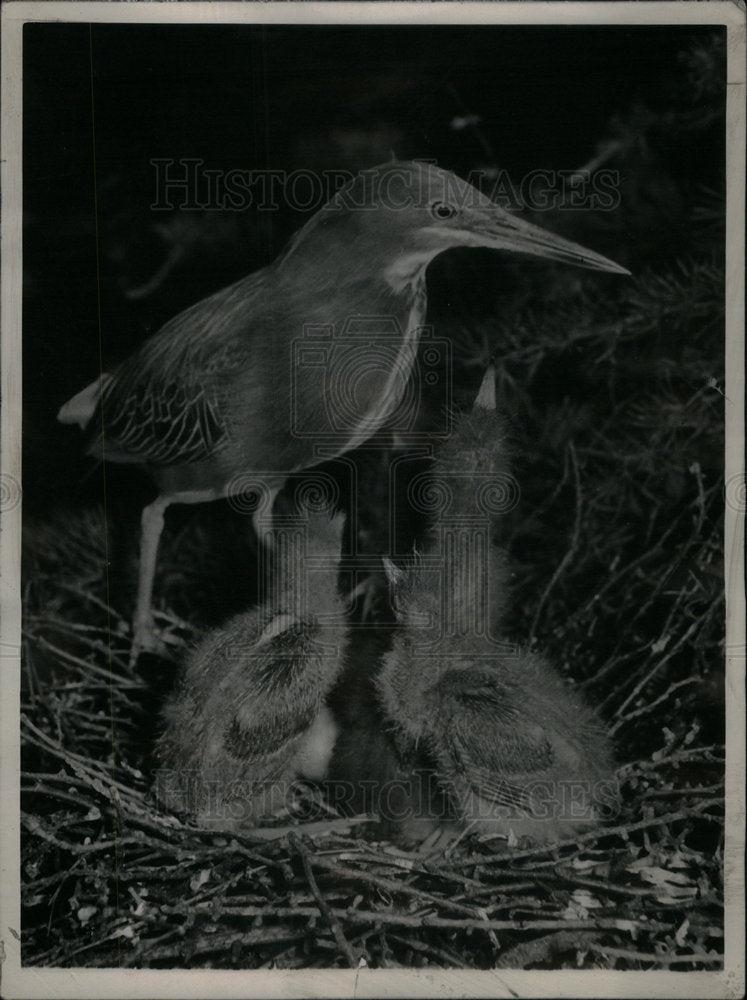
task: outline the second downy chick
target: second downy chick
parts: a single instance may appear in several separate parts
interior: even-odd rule
[[[405,634],[387,658],[378,683],[386,714],[396,723],[396,740],[405,753],[415,745],[432,760],[442,788],[454,804],[464,824],[477,831],[517,838],[527,836],[539,843],[558,841],[579,829],[615,815],[618,789],[614,779],[611,748],[599,718],[572,693],[545,660],[527,651],[499,654],[484,647],[481,659],[475,644],[460,657],[454,648],[433,659],[414,656]]]
[[[491,491],[491,477],[506,475],[494,413],[493,374],[488,372],[472,413],[461,418],[435,466],[445,483],[455,480],[454,468],[462,470],[450,492],[451,504],[434,519],[434,545],[442,551],[442,561],[431,564],[427,552],[399,588],[398,603],[403,619],[377,678],[378,697],[404,759],[416,751],[431,761],[442,787],[464,824],[479,831],[511,837],[528,836],[538,842],[556,841],[582,827],[611,815],[617,805],[611,747],[601,723],[541,657],[500,643],[496,627],[504,607],[504,558],[479,527],[480,497]],[[510,495],[494,479],[500,503],[510,502]],[[500,511],[486,511],[491,526]]]

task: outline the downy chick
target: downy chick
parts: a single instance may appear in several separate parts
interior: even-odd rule
[[[324,775],[336,734],[336,726],[324,702],[341,669],[345,628],[344,604],[338,593],[338,570],[344,516],[313,512],[278,532],[276,558],[277,584],[267,603],[239,615],[208,635],[187,660],[180,684],[164,711],[165,729],[157,747],[161,763],[156,794],[166,807],[195,814],[200,824],[230,829],[279,813],[292,800],[295,782],[300,778],[319,779]]]
[[[463,822],[478,831],[517,837],[527,836],[537,843],[558,841],[582,827],[614,815],[617,797],[610,745],[600,722],[543,659],[527,651],[498,654],[483,641],[445,644],[442,654],[428,659],[413,653],[411,638],[405,632],[394,646],[379,677],[380,696],[387,714],[397,725],[396,740],[405,752],[416,746],[432,760],[444,792],[451,797]]]
[[[402,757],[417,753],[429,759],[462,822],[479,831],[515,837],[528,836],[537,842],[554,841],[613,812],[616,800],[611,748],[601,723],[541,657],[497,641],[495,623],[500,620],[504,599],[504,559],[495,547],[480,540],[480,532],[469,527],[481,496],[490,495],[490,476],[503,475],[502,452],[496,432],[492,375],[489,371],[472,413],[461,419],[436,464],[445,482],[454,481],[454,468],[463,470],[451,490],[452,502],[434,521],[434,543],[446,548],[442,567],[429,565],[427,554],[413,569],[398,595],[403,620],[377,676],[378,697]],[[487,511],[491,525],[497,515],[501,500]],[[479,480],[487,472],[484,490]]]

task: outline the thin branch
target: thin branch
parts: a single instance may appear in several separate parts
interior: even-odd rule
[[[724,956],[720,954],[709,954],[691,953],[687,955],[676,955],[640,952],[629,949],[622,949],[600,945],[590,941],[586,947],[600,955],[626,959],[634,962],[653,963],[658,965],[669,966],[675,964],[685,964],[700,963],[708,965],[718,964],[723,966]]]
[[[358,962],[343,933],[338,920],[321,893],[312,871],[308,852],[297,836],[290,834],[288,840],[300,854],[307,881],[321,913],[331,930],[338,947],[351,968],[357,968]]]
[[[541,613],[547,600],[555,585],[575,556],[578,549],[581,532],[583,503],[579,466],[574,443],[570,441],[568,446],[574,475],[575,493],[576,498],[574,524],[570,544],[565,554],[553,573],[539,600],[534,614],[529,632],[529,642],[533,642]]]
[[[601,827],[572,839],[561,841],[554,845],[537,847],[514,851],[507,851],[499,854],[473,855],[465,858],[453,859],[451,863],[460,867],[502,862],[511,864],[518,860],[544,854],[551,852],[555,853],[567,847],[575,847],[612,836],[620,836],[627,840],[631,833],[641,830],[680,821],[694,817],[720,822],[719,818],[703,815],[705,810],[725,801],[723,797],[714,798],[679,811],[667,813],[639,821],[607,828]]]

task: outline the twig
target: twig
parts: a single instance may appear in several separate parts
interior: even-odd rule
[[[57,646],[41,635],[35,635],[32,640],[61,658],[83,670],[87,674],[91,674],[100,676],[111,683],[116,679],[117,684],[143,690],[147,688],[144,682],[137,682],[125,674],[121,675],[110,669],[100,667],[79,657],[72,653]],[[113,655],[112,662],[117,661],[117,657]],[[119,667],[124,665],[119,661]]]
[[[380,876],[367,871],[347,868],[315,856],[314,862],[317,866],[344,877],[350,877],[362,880],[390,892],[402,893],[413,897],[425,904],[434,904],[444,906],[471,918],[475,918],[479,916],[473,907],[466,906],[448,898],[440,898],[426,891],[417,889],[409,884]]]
[[[679,652],[695,630],[703,623],[701,618],[692,623],[685,633],[681,636],[670,650],[656,662],[650,671],[642,678],[615,712],[615,716],[624,721],[622,714],[626,708],[630,703],[677,652]]]
[[[704,810],[724,801],[723,796],[703,802],[677,812],[667,813],[635,822],[607,828],[602,827],[568,840],[561,841],[554,845],[548,845],[516,851],[507,851],[501,854],[475,855],[458,859],[452,859],[451,863],[460,867],[501,862],[512,864],[517,860],[553,852],[557,852],[566,847],[575,847],[611,836],[621,836],[626,839],[631,833],[655,826],[664,825],[692,817],[697,817],[717,822],[717,817],[703,816]]]
[[[459,930],[495,930],[508,931],[561,929],[610,930],[633,932],[670,931],[672,924],[661,921],[650,920],[640,921],[634,918],[606,917],[595,920],[567,920],[563,917],[539,919],[513,919],[496,920],[477,917],[463,919],[438,916],[432,913],[406,913],[390,910],[362,910],[350,906],[346,908],[329,908],[331,914],[340,921],[355,924],[383,923],[402,926],[444,928]],[[226,903],[221,909],[222,915],[247,919],[259,917],[281,919],[306,919],[319,917],[319,906],[232,906]],[[203,903],[193,907],[192,912],[210,911],[211,903]],[[181,914],[181,909],[163,905],[162,912]]]
[[[126,837],[103,841],[92,842],[88,844],[75,843],[63,840],[46,829],[38,818],[21,812],[20,817],[22,824],[33,834],[61,849],[76,855],[85,855],[108,850],[115,851],[128,844],[143,846],[142,841],[135,837]]]
[[[446,967],[465,967],[465,955],[458,955],[434,944],[429,942],[428,943],[412,938],[405,937],[401,935],[390,933],[388,939],[398,943],[414,951],[434,956],[446,964]]]
[[[650,758],[630,762],[619,767],[617,773],[622,778],[646,774],[665,765],[670,764],[678,766],[682,763],[690,762],[694,759],[709,763],[724,765],[724,744],[712,744],[707,746],[693,747],[678,747],[672,751],[659,751]]]
[[[84,600],[94,604],[102,610],[108,615],[128,624],[128,620],[113,607],[109,605],[90,591],[64,580],[57,580],[57,584],[60,588],[80,597]],[[90,627],[102,631],[107,631],[94,626]]]
[[[542,610],[552,590],[565,569],[575,556],[578,549],[581,530],[583,504],[581,483],[577,457],[574,442],[570,441],[568,447],[571,459],[574,477],[576,499],[574,523],[570,544],[565,554],[553,573],[538,602],[532,621],[529,633],[530,644],[534,639],[537,627]]]
[[[549,961],[555,953],[574,948],[581,950],[587,946],[590,941],[599,936],[599,932],[595,931],[567,933],[562,930],[552,934],[544,935],[530,941],[523,942],[503,952],[498,963],[498,968],[509,969],[524,968],[531,963],[535,964]]]
[[[357,968],[358,962],[343,933],[339,923],[320,891],[312,871],[308,852],[297,836],[291,833],[288,838],[290,842],[300,855],[307,881],[323,917],[329,925],[338,947],[347,960],[350,968]]]
[[[715,795],[719,798],[723,797],[724,785],[723,782],[706,786],[696,786],[667,789],[653,789],[642,793],[641,799],[661,798],[673,796],[685,797],[694,796],[702,797]]]
[[[101,784],[102,788],[107,785],[121,793],[123,797],[140,801],[144,800],[144,794],[114,779],[108,771],[96,768],[96,762],[92,762],[76,752],[65,749],[62,745],[39,729],[22,712],[21,717],[21,723],[29,728],[38,738],[33,737],[27,733],[23,733],[23,738],[30,743],[48,752],[64,761],[80,775],[90,779],[90,787],[102,793],[100,789],[96,789],[95,783]]]
[[[687,964],[692,963],[715,964],[723,965],[724,956],[719,954],[714,955],[691,953],[687,955],[666,955],[654,953],[649,953],[600,945],[590,941],[587,946],[591,950],[601,955],[622,958],[637,962],[649,962],[661,965],[668,965],[683,963]]]
[[[633,719],[649,713],[658,705],[667,700],[674,691],[684,686],[695,683],[701,683],[701,677],[688,677],[671,684],[664,693],[651,702],[620,718],[609,727],[610,734],[613,734],[622,726]]]

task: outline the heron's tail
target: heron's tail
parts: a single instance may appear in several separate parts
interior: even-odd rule
[[[64,424],[78,424],[81,430],[85,430],[96,411],[100,401],[101,394],[111,379],[111,375],[104,373],[65,403],[60,409],[57,415],[57,420]]]

